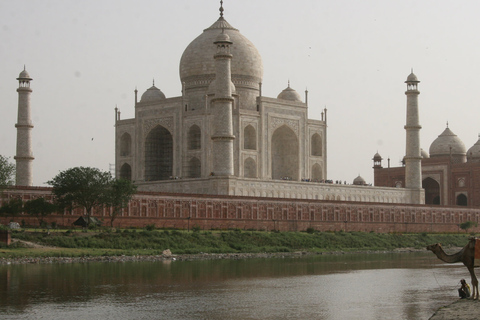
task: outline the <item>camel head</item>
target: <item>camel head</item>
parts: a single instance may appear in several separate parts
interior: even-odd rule
[[[441,248],[441,244],[439,243],[435,243],[437,244],[433,244],[426,247],[426,249],[432,251],[432,252],[436,252]]]

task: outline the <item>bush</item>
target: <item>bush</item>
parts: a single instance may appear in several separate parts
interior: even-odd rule
[[[155,224],[147,224],[145,228],[145,230],[150,231],[154,231],[156,228]]]
[[[306,231],[308,234],[312,234],[315,233],[315,229],[310,227],[306,229]]]
[[[201,229],[201,227],[197,224],[193,226],[192,229],[193,232],[199,232]]]

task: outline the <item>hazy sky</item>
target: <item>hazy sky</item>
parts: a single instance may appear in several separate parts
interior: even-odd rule
[[[309,118],[320,119],[323,107],[328,108],[328,179],[351,181],[360,173],[368,182],[373,182],[372,156],[378,151],[384,158],[390,157],[392,166],[397,166],[405,152],[405,81],[412,68],[419,79],[420,98],[421,146],[428,151],[431,143],[445,128],[448,120],[450,129],[460,137],[468,149],[477,141],[480,130],[480,19],[480,1],[412,0],[334,0],[224,0],[224,18],[255,44],[264,61],[263,96],[276,97],[290,83],[303,97],[306,87],[309,92]],[[114,162],[114,108],[118,105],[123,120],[134,116],[134,89],[138,86],[139,96],[152,85],[152,80],[169,97],[179,96],[181,92],[178,67],[181,55],[189,43],[219,18],[219,1],[213,0],[139,0],[131,1],[113,0],[77,1],[63,0],[21,1],[0,0],[0,154],[11,158],[15,155],[18,75],[25,65],[32,78],[32,104],[34,168],[34,185],[43,185],[60,171],[76,166],[93,166],[107,171]]]

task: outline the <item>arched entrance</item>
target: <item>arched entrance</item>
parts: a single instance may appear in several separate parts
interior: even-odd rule
[[[294,131],[287,126],[284,125],[274,131],[272,138],[271,156],[272,170],[272,179],[286,179],[298,181],[299,179],[299,146],[298,139]]]
[[[130,156],[131,154],[131,138],[130,134],[126,133],[125,133],[121,136],[120,143],[120,156]]]
[[[120,170],[120,179],[132,180],[131,179],[131,166],[129,164],[125,163],[126,164],[123,164]]]
[[[173,141],[172,136],[168,130],[159,124],[158,126],[151,130],[147,136],[145,142],[145,180],[148,181],[164,180],[168,179],[172,176],[173,168]]]
[[[441,205],[440,189],[440,186],[438,182],[433,179],[429,177],[422,181],[422,186],[425,190],[425,204]]]

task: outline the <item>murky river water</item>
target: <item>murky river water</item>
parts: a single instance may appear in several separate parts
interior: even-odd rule
[[[430,253],[405,253],[401,254],[353,254],[333,256],[329,255],[294,258],[197,261],[66,264],[24,265],[0,266],[0,319],[279,319],[428,319],[436,309],[457,299],[457,284],[462,277],[469,281],[467,269],[460,264],[446,265]]]

